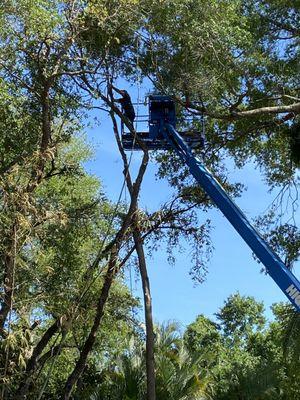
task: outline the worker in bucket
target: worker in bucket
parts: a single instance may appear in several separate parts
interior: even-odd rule
[[[113,86],[112,86],[115,91],[123,97],[120,98],[115,100],[116,102],[121,104],[123,114],[129,119],[132,124],[133,124],[136,114],[135,116],[135,111],[132,103],[131,98],[129,94],[126,90],[121,90]]]

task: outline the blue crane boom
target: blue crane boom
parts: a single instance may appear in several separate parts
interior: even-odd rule
[[[191,173],[202,188],[222,212],[227,219],[233,226],[263,264],[269,274],[296,308],[300,312],[300,283],[290,270],[286,267],[282,260],[276,255],[265,241],[250,223],[237,205],[232,201],[223,188],[198,158],[193,155],[190,149],[184,142],[172,125],[166,123],[165,137],[176,152],[187,165]]]
[[[188,142],[182,138],[186,135],[177,133],[176,128],[175,108],[174,103],[168,96],[150,96],[150,119],[149,123],[150,127],[147,141],[155,143],[155,148],[166,149],[173,148],[187,166],[198,183],[220,210],[252,250],[265,267],[267,272],[300,313],[300,283],[298,280],[250,223],[240,209],[228,195],[221,185],[213,176],[207,168],[202,164],[201,160],[194,155]],[[127,148],[129,148],[127,141],[126,143]]]

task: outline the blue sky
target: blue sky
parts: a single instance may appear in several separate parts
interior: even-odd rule
[[[189,269],[188,248],[186,254],[175,251],[176,261],[174,268],[167,263],[167,256],[163,249],[153,255],[148,261],[148,265],[152,294],[154,320],[160,322],[176,319],[184,326],[193,321],[198,314],[202,313],[210,317],[220,308],[227,297],[238,291],[240,294],[254,296],[257,300],[265,302],[267,316],[272,316],[269,308],[272,303],[286,300],[286,298],[270,277],[260,273],[261,266],[253,259],[251,251],[229,223],[218,210],[214,209],[200,216],[200,220],[211,219],[213,228],[211,236],[215,250],[208,267],[209,271],[204,283],[195,286],[188,273]],[[88,138],[96,150],[94,159],[87,163],[86,169],[100,178],[107,196],[113,201],[117,201],[123,181],[123,166],[114,139],[111,125],[108,119],[101,115],[101,125],[88,130]],[[240,170],[230,167],[230,180],[244,183],[247,189],[236,202],[250,219],[255,217],[264,212],[276,195],[276,193],[268,193],[268,189],[262,180],[262,176],[251,163]],[[172,190],[165,180],[158,180],[155,175],[158,167],[152,162],[149,167],[143,183],[140,205],[154,211],[171,197]],[[133,293],[142,298],[140,282],[133,279]],[[131,165],[133,172],[138,164],[140,157],[139,152],[134,152]],[[129,88],[134,102],[137,96],[136,90]],[[140,108],[141,114],[146,111]]]

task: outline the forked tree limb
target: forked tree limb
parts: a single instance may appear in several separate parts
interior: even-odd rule
[[[148,152],[145,151],[142,159],[136,179],[133,183],[128,169],[124,168],[125,177],[131,197],[129,209],[121,227],[117,234],[115,239],[112,243],[110,249],[110,254],[108,267],[104,277],[104,281],[97,304],[96,315],[95,315],[93,324],[89,334],[82,348],[78,359],[72,372],[69,376],[65,385],[64,392],[64,399],[69,400],[71,396],[72,392],[84,370],[88,357],[94,346],[98,330],[99,330],[104,313],[105,306],[107,302],[111,286],[120,268],[118,261],[119,252],[128,228],[129,228],[133,221],[133,217],[138,205],[138,197],[145,172],[148,164],[149,158]],[[115,128],[115,121],[113,111],[111,114]],[[132,128],[129,124],[129,129]]]

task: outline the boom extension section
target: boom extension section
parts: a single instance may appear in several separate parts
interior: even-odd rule
[[[266,242],[249,222],[246,217],[240,209],[230,198],[222,187],[209,171],[192,152],[171,124],[166,124],[164,131],[165,137],[175,151],[187,165],[191,173],[202,188],[212,200],[252,250],[265,267],[268,273],[283,292],[300,312],[300,283],[279,257],[275,254]]]

